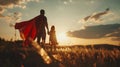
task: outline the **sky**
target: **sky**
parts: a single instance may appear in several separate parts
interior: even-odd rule
[[[47,17],[49,28],[53,25],[55,25],[56,29],[56,33],[59,44],[70,45],[78,45],[97,44],[109,44],[120,45],[120,4],[120,0],[0,0],[0,37],[2,38],[6,38],[4,39],[9,40],[13,39],[13,40],[17,39],[21,39],[19,35],[19,31],[14,29],[15,28],[10,25],[15,25],[13,24],[18,23],[24,21],[29,20],[39,15],[40,13],[39,14],[40,9],[44,9],[46,14],[44,15]],[[49,37],[47,34],[47,43],[49,38]],[[16,33],[16,38],[15,35],[15,31]]]

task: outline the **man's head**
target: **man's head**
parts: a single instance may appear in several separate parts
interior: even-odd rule
[[[40,12],[40,14],[44,15],[45,14],[45,10],[43,9],[41,9]]]

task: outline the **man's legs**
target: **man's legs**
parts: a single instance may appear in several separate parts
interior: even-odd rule
[[[37,36],[37,43],[40,44],[41,36]]]
[[[42,43],[45,44],[46,38],[46,34],[43,34],[42,39]]]

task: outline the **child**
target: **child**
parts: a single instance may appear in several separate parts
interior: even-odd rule
[[[49,35],[50,35],[49,40],[49,44],[52,45],[57,45],[58,43],[57,42],[56,35],[55,26],[53,26],[55,25],[51,26],[51,29]]]

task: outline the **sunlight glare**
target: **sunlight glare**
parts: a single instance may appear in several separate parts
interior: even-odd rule
[[[66,43],[68,39],[67,35],[65,34],[67,33],[58,33],[57,36],[58,43],[61,45],[66,44]]]

